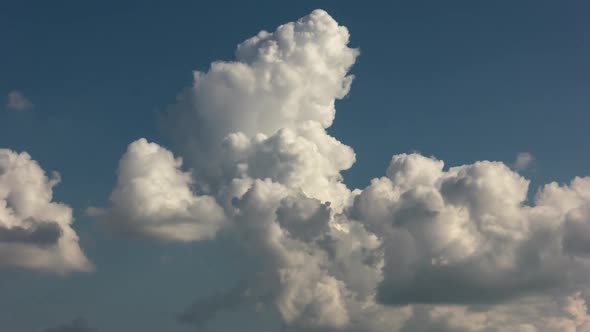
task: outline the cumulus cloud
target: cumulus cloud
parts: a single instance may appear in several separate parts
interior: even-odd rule
[[[96,332],[96,329],[90,327],[86,319],[82,318],[77,318],[70,322],[62,325],[46,329],[44,332]]]
[[[440,161],[418,155],[398,155],[393,158],[388,177],[375,181],[357,197],[352,210],[355,217],[365,221],[369,228],[393,246],[386,249],[385,275],[379,289],[379,298],[383,303],[398,304],[425,303],[463,303],[500,302],[529,293],[543,292],[575,282],[587,269],[587,263],[580,261],[572,261],[562,247],[561,225],[565,222],[566,215],[560,207],[551,205],[545,190],[541,191],[535,205],[524,206],[529,182],[501,163],[488,161],[452,168],[445,172]],[[575,192],[576,198],[583,204],[588,204],[583,193]],[[416,169],[423,171],[421,177],[410,171]],[[590,177],[577,181],[590,183]],[[564,270],[571,271],[573,275],[562,274]],[[378,202],[380,207],[372,208]]]
[[[360,52],[347,46],[349,35],[347,28],[338,25],[325,11],[315,11],[300,21],[284,24],[271,33],[264,31],[237,46],[235,62],[215,61],[207,72],[194,72],[194,85],[181,93],[165,119],[166,126],[177,147],[198,176],[206,181],[208,189],[213,190],[228,178],[248,176],[256,178],[271,178],[275,181],[292,186],[298,186],[313,196],[324,195],[324,199],[346,195],[346,187],[332,185],[339,176],[339,171],[350,168],[355,160],[354,151],[326,133],[325,129],[331,125],[335,116],[335,99],[342,98],[348,93],[353,77],[347,73]]]
[[[521,171],[527,169],[535,162],[535,158],[534,155],[528,152],[520,152],[522,153],[518,153],[515,161],[513,165],[514,169]]]
[[[225,311],[233,310],[244,304],[255,305],[257,301],[248,290],[245,283],[241,282],[234,287],[226,291],[217,292],[205,298],[198,299],[187,309],[177,317],[180,322],[192,324],[196,326],[202,326],[211,320],[217,315]]]
[[[133,235],[166,241],[188,241],[212,238],[223,223],[224,215],[223,211],[212,197],[205,195],[197,195],[192,192],[193,179],[190,173],[183,172],[180,168],[183,160],[174,157],[171,152],[154,143],[150,143],[143,139],[139,139],[131,144],[119,164],[117,185],[111,196],[112,207],[108,209],[90,208],[88,212],[109,226],[114,230]]]
[[[213,239],[222,229],[242,249],[243,259],[251,264],[238,288],[195,302],[179,319],[201,326],[218,313],[247,305],[273,308],[287,326],[324,331],[575,331],[588,321],[586,311],[588,260],[590,178],[578,177],[569,184],[550,183],[540,190],[532,204],[526,204],[529,181],[501,162],[484,161],[447,168],[441,160],[416,154],[394,155],[384,177],[373,179],[367,188],[350,190],[340,174],[355,163],[355,151],[327,133],[335,117],[335,102],[348,94],[354,76],[347,74],[360,52],[348,46],[349,32],[324,11],[318,9],[300,20],[282,25],[273,32],[264,31],[238,45],[234,62],[217,61],[205,72],[195,72],[193,86],[183,90],[164,118],[164,125],[173,141],[172,150],[183,158],[187,171],[181,171],[182,161],[160,145],[142,140],[132,143],[120,162],[117,182],[109,208],[90,210],[102,221],[124,232],[153,239],[183,241]]]
[[[65,204],[52,201],[52,188],[60,182],[59,174],[55,173],[48,179],[42,168],[25,152],[19,153],[6,149],[0,149],[0,268],[13,267],[32,269],[58,273],[65,273],[73,271],[88,271],[94,268],[82,251],[79,245],[79,238],[71,226],[73,220],[71,208]]]
[[[15,90],[8,93],[6,107],[8,110],[17,111],[24,111],[32,109],[35,105],[29,100],[28,100],[22,92]]]

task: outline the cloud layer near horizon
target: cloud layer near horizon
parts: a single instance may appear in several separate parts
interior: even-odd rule
[[[373,179],[367,189],[351,191],[343,182],[340,173],[355,163],[354,151],[326,132],[335,118],[335,102],[348,94],[353,78],[348,72],[360,52],[348,46],[349,31],[320,9],[297,21],[282,25],[271,33],[264,31],[238,45],[234,62],[215,61],[207,72],[196,72],[193,86],[183,91],[163,120],[180,158],[160,145],[141,139],[131,144],[119,164],[117,184],[111,195],[111,207],[90,209],[90,213],[116,231],[160,241],[187,241],[213,239],[224,230],[243,248],[244,260],[252,261],[252,269],[243,272],[245,281],[227,293],[197,302],[181,316],[181,321],[204,325],[216,312],[241,306],[254,306],[276,311],[286,325],[323,331],[588,331],[587,307],[590,242],[590,177],[577,177],[569,185],[548,184],[539,191],[532,203],[526,202],[529,181],[502,163],[485,161],[445,169],[443,161],[417,154],[394,155],[384,177]]]

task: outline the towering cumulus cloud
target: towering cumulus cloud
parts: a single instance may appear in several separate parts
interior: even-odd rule
[[[111,196],[112,207],[92,211],[113,229],[158,240],[183,241],[215,238],[219,231],[226,231],[243,249],[244,259],[253,263],[243,274],[244,281],[227,292],[198,301],[180,316],[180,321],[203,325],[218,312],[243,306],[254,306],[276,312],[288,326],[324,331],[581,331],[589,328],[586,304],[590,247],[590,178],[576,178],[568,185],[549,184],[540,190],[532,204],[527,203],[528,181],[502,163],[485,161],[445,169],[443,161],[415,154],[394,155],[385,177],[374,179],[365,190],[350,190],[342,181],[340,173],[354,165],[354,151],[326,133],[335,118],[335,101],[348,94],[353,77],[347,73],[360,52],[348,46],[349,31],[320,9],[296,22],[284,24],[271,33],[263,31],[237,46],[235,62],[214,62],[208,71],[194,73],[194,85],[182,92],[163,120],[177,152],[186,163],[183,172],[181,160],[162,147],[142,139],[131,144],[119,164],[118,183]]]
[[[59,176],[56,172],[49,179],[36,161],[32,160],[27,153],[18,153],[5,149],[0,149],[0,268],[13,267],[32,269],[58,273],[66,273],[72,271],[87,271],[93,269],[92,265],[87,259],[79,247],[77,235],[71,227],[72,219],[72,211],[70,207],[60,203],[52,202],[52,187],[59,183]]]

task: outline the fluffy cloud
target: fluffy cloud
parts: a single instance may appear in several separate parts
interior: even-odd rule
[[[154,143],[149,143],[143,138],[130,144],[126,153],[121,159],[119,165],[117,186],[111,196],[112,207],[108,209],[90,208],[88,212],[110,226],[114,230],[133,235],[166,241],[188,241],[212,238],[225,220],[223,211],[212,197],[205,195],[195,195],[191,189],[194,182],[190,173],[181,172],[182,160],[175,158],[171,152]]]
[[[195,72],[193,86],[182,92],[166,117],[167,128],[177,147],[198,176],[206,181],[208,189],[217,190],[216,186],[228,178],[245,175],[257,178],[271,177],[275,181],[299,186],[313,196],[328,195],[327,190],[346,191],[325,183],[339,176],[339,172],[352,166],[355,159],[353,150],[326,134],[325,129],[331,125],[335,116],[335,99],[344,97],[348,93],[353,78],[348,72],[359,52],[347,46],[349,35],[347,28],[338,25],[325,11],[315,11],[308,16],[296,22],[285,24],[272,33],[264,31],[237,46],[235,62],[213,62],[208,72]]]
[[[47,271],[57,273],[66,273],[72,271],[88,271],[94,268],[79,247],[78,237],[71,226],[73,220],[71,208],[64,204],[52,202],[52,188],[60,182],[59,174],[54,173],[51,178],[47,177],[39,165],[26,152],[18,153],[5,149],[0,149],[0,267],[15,267]]]
[[[570,207],[556,206],[552,199],[552,185],[540,192],[534,206],[524,206],[529,182],[501,163],[483,162],[451,168],[444,173],[442,162],[418,155],[400,155],[394,157],[388,173],[389,177],[376,180],[356,198],[352,211],[355,217],[362,220],[391,247],[386,247],[385,277],[379,289],[379,297],[382,302],[394,304],[429,303],[471,303],[502,302],[522,295],[547,291],[575,283],[586,273],[588,266],[584,258],[570,259],[571,252],[562,248],[562,229],[570,212]],[[578,178],[568,187],[558,187],[555,191],[573,191],[571,200],[576,200],[583,205],[588,205],[586,187],[590,182],[590,178]],[[562,271],[571,271],[571,275]]]
[[[532,203],[526,201],[530,182],[502,163],[486,161],[445,169],[443,161],[417,154],[394,155],[384,177],[373,179],[367,188],[351,190],[342,182],[341,172],[351,167],[356,158],[353,150],[326,133],[335,118],[335,101],[347,95],[353,78],[347,73],[360,52],[348,46],[349,33],[325,12],[318,9],[298,21],[282,25],[273,32],[262,32],[237,46],[235,62],[214,62],[207,72],[196,72],[194,85],[182,92],[164,119],[175,152],[183,157],[190,172],[181,171],[181,161],[163,147],[141,140],[132,143],[120,163],[117,184],[109,208],[92,210],[102,221],[123,232],[154,239],[184,241],[214,238],[221,229],[242,248],[243,259],[252,263],[237,288],[197,302],[179,317],[181,321],[202,325],[221,311],[247,306],[272,307],[286,325],[322,331],[573,331],[587,324],[586,310],[590,212],[590,178],[577,178],[568,185],[550,184],[541,189]]]
[[[24,111],[32,109],[34,106],[32,102],[26,98],[22,92],[14,90],[8,93],[8,100],[5,107],[9,110],[18,111]]]

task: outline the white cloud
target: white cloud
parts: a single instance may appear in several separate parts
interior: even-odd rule
[[[213,238],[220,229],[227,229],[230,237],[243,248],[244,259],[254,267],[243,272],[243,284],[217,299],[198,302],[182,316],[183,320],[203,325],[215,312],[194,312],[208,306],[220,311],[242,305],[273,306],[287,325],[324,331],[568,331],[584,324],[588,266],[586,240],[590,232],[578,231],[590,224],[586,207],[590,204],[590,178],[578,178],[568,185],[548,184],[538,195],[533,205],[525,205],[529,181],[500,162],[482,161],[445,170],[443,161],[414,154],[394,155],[385,176],[374,180],[363,190],[350,190],[343,182],[340,172],[351,167],[356,158],[353,150],[326,133],[335,118],[335,101],[348,94],[353,77],[347,73],[360,52],[348,46],[349,33],[320,9],[297,21],[283,25],[273,32],[263,32],[237,46],[235,62],[215,61],[207,72],[196,72],[194,85],[182,92],[164,120],[178,153],[183,156],[190,173],[181,172],[181,162],[161,146],[141,140],[132,143],[120,162],[118,182],[111,196],[111,208],[92,211],[112,227],[149,238],[186,241]]]
[[[583,258],[571,261],[572,250],[564,250],[562,231],[571,213],[582,206],[588,206],[590,178],[578,178],[569,186],[555,188],[551,185],[540,193],[534,205],[524,206],[529,182],[501,163],[488,161],[442,170],[442,162],[417,155],[400,155],[393,158],[389,176],[374,182],[358,196],[352,210],[354,217],[360,220],[385,243],[385,256],[384,279],[378,291],[381,302],[399,305],[417,303],[444,304],[497,303],[525,295],[543,293],[580,282],[579,278],[588,272],[588,264]],[[551,196],[565,197],[560,191],[572,192],[565,203]],[[422,175],[407,171],[408,167]],[[394,167],[404,163],[404,168]],[[586,251],[578,245],[579,251]]]
[[[349,35],[347,28],[338,25],[325,11],[316,11],[299,21],[282,25],[273,33],[263,31],[237,46],[235,62],[214,61],[208,71],[194,73],[194,85],[182,92],[166,118],[166,127],[185,159],[200,179],[206,181],[211,190],[219,183],[245,172],[252,177],[263,178],[272,175],[276,181],[299,181],[305,191],[314,191],[313,196],[326,194],[326,190],[344,190],[326,185],[326,177],[339,177],[338,171],[350,168],[354,161],[354,154],[351,149],[326,134],[325,129],[331,125],[335,116],[335,99],[342,98],[348,93],[353,77],[347,73],[360,52],[347,46]],[[274,167],[272,174],[265,174],[269,167]],[[307,170],[306,175],[297,173]]]
[[[73,220],[71,208],[65,204],[52,202],[52,188],[60,182],[59,175],[55,172],[50,179],[37,163],[26,152],[18,153],[5,149],[0,149],[0,268],[13,267],[24,268],[52,272],[61,274],[73,271],[91,271],[93,267],[79,247],[79,238],[71,226]]]
[[[19,111],[24,111],[32,109],[35,105],[29,100],[28,100],[22,92],[15,90],[8,93],[6,107],[8,110]]]
[[[211,196],[203,195],[195,195],[191,189],[193,182],[192,175],[181,171],[182,160],[174,158],[171,152],[154,143],[149,143],[143,138],[130,144],[126,153],[121,159],[119,165],[117,186],[111,196],[112,207],[108,209],[89,208],[88,212],[117,231],[134,235],[166,241],[188,241],[212,238],[223,223],[225,218],[222,210]]]
[[[527,169],[535,162],[535,158],[534,155],[528,152],[520,152],[522,153],[518,153],[516,159],[514,163],[514,169],[521,171]]]

